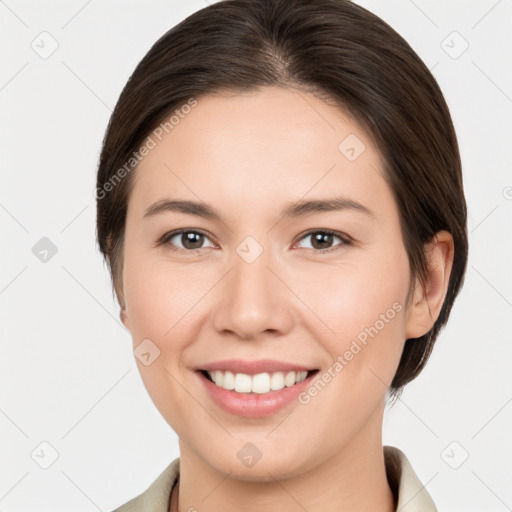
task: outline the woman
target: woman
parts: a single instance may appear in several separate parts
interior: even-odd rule
[[[179,438],[180,454],[147,490],[116,510],[121,511],[293,511],[435,511],[435,505],[400,449],[382,445],[382,421],[386,399],[394,399],[423,369],[463,282],[467,259],[466,207],[457,141],[446,102],[433,76],[408,44],[380,18],[346,0],[225,0],[194,13],[159,39],[138,65],[119,98],[104,139],[97,179],[97,230],[99,245],[110,268],[123,322],[131,333],[138,367],[152,400]]]

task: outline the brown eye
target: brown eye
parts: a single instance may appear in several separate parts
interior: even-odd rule
[[[302,240],[309,238],[311,239],[311,248],[316,250],[320,252],[327,252],[331,250],[335,250],[338,246],[350,245],[351,241],[347,237],[333,231],[329,230],[318,230],[316,231],[311,231],[305,234],[301,239]],[[343,242],[332,247],[333,240],[337,238]]]
[[[201,249],[205,240],[209,238],[203,233],[196,230],[179,230],[166,234],[162,239],[162,244],[168,245],[179,250],[191,251]]]

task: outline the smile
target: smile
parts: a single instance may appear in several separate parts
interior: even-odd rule
[[[217,386],[227,390],[233,390],[238,393],[250,393],[265,394],[273,391],[277,391],[286,387],[290,387],[305,380],[310,372],[306,371],[273,372],[271,373],[266,372],[253,375],[216,370],[217,371],[203,371],[206,377],[210,380]]]
[[[260,418],[277,413],[288,405],[298,404],[297,396],[309,386],[319,370],[273,371],[256,373],[251,374],[226,370],[199,370],[195,372],[198,376],[207,395],[215,404],[226,412],[236,416],[240,416],[248,418]]]

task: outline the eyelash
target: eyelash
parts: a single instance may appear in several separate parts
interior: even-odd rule
[[[349,246],[353,244],[353,240],[349,237],[339,232],[327,229],[317,229],[315,230],[311,230],[303,234],[299,239],[300,241],[309,236],[318,233],[333,235],[339,238],[343,243],[327,249],[312,249],[320,254],[332,252],[342,246]],[[185,233],[194,233],[203,235],[208,238],[209,238],[208,234],[199,229],[180,229],[166,233],[159,241],[159,245],[167,245],[172,251],[182,251],[192,253],[206,248],[190,249],[184,249],[177,247],[170,243],[170,239],[178,235]]]

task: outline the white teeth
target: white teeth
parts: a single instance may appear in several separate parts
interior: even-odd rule
[[[229,371],[224,372],[218,371],[216,373],[223,375],[222,379],[222,382],[219,378],[219,384],[217,384],[227,390],[234,390],[235,388],[235,377],[233,373]],[[214,379],[214,382],[217,383],[217,380]],[[212,376],[211,374],[210,372],[210,376]]]
[[[235,375],[235,391],[239,393],[250,393],[251,391],[251,377],[248,375],[239,373]]]
[[[283,388],[284,388],[284,377],[283,373],[279,372],[274,372],[276,373],[273,373],[270,379],[270,388],[273,390],[279,390]]]
[[[220,386],[224,385],[223,384],[224,379],[223,372],[219,371],[215,371],[213,380]]]
[[[269,392],[271,388],[270,381],[270,377],[268,373],[260,373],[262,374],[257,374],[252,377],[252,384],[251,388],[252,392],[261,394]]]
[[[286,373],[282,372],[262,373],[254,375],[250,375],[241,373],[234,374],[229,371],[224,372],[217,370],[208,373],[211,378],[216,385],[227,390],[234,390],[239,393],[255,393],[262,394],[270,392],[272,390],[279,390],[285,387],[289,387],[304,380],[307,376],[307,371],[296,372],[292,371]]]
[[[298,372],[297,379],[296,377],[296,382],[301,382],[306,379],[307,375],[308,375],[308,371],[301,371],[303,372]]]
[[[296,376],[295,372],[291,371],[290,373],[289,371],[284,379],[284,382],[287,387],[288,387],[292,386],[295,382],[295,378]]]

